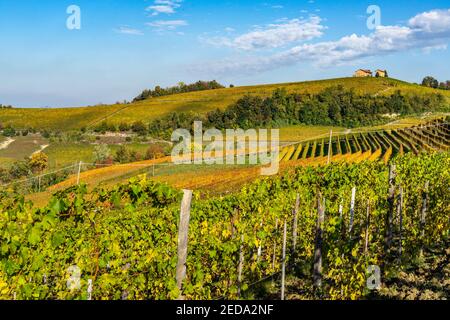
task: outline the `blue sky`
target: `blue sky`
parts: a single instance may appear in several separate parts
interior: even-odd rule
[[[309,80],[348,76],[357,68],[387,69],[392,77],[418,83],[425,75],[432,75],[441,80],[450,79],[450,54],[447,46],[450,41],[450,5],[448,1],[350,1],[341,2],[321,0],[269,1],[230,0],[226,1],[182,0],[73,0],[69,1],[39,0],[0,0],[0,75],[0,103],[19,107],[76,106],[110,103],[134,97],[143,89],[157,85],[168,86],[183,82],[215,79],[224,84],[245,85]],[[66,27],[67,9],[71,5],[79,6],[81,13],[81,30],[70,30]],[[367,28],[367,7],[374,4],[381,9],[381,25],[374,30]]]

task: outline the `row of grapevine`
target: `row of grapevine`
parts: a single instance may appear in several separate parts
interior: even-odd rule
[[[411,152],[415,154],[433,151],[448,150],[450,146],[450,129],[449,124],[442,119],[439,119],[426,124],[405,129],[392,130],[388,130],[380,132],[372,132],[340,135],[331,139],[331,148],[330,142],[324,139],[311,141],[301,144],[293,145],[283,148],[280,154],[280,160],[284,162],[310,159],[316,159],[320,162],[323,158],[330,156],[330,161],[339,161],[341,160],[359,162],[368,159],[372,161],[382,159],[386,164],[393,155]]]
[[[88,194],[85,184],[55,194],[48,206],[37,210],[20,195],[0,194],[0,299],[87,299],[89,287],[93,299],[175,299],[182,295],[187,299],[254,298],[254,284],[280,271],[282,263],[283,230],[286,223],[288,248],[285,263],[306,281],[301,289],[307,298],[356,299],[367,296],[366,273],[367,265],[380,265],[384,273],[410,262],[425,248],[441,245],[449,237],[449,154],[445,152],[430,155],[408,156],[392,159],[396,165],[396,180],[389,179],[389,168],[380,162],[364,161],[358,164],[334,163],[329,166],[296,168],[295,172],[278,177],[266,178],[246,186],[239,193],[203,200],[194,192],[189,229],[186,278],[180,293],[176,281],[180,191],[141,178],[111,189],[100,188]],[[322,286],[314,291],[313,273],[318,203],[324,204],[323,240],[321,250],[323,258]],[[355,147],[360,158],[368,148],[370,135],[363,140],[359,136],[354,140],[342,139],[333,149]],[[401,193],[403,211],[398,212],[393,219],[387,219],[396,203],[388,197],[389,181],[395,187],[392,196],[397,197]],[[394,241],[388,249],[402,248],[400,260],[395,250],[385,250],[385,235],[391,229]],[[426,220],[422,219],[422,198],[427,197]],[[319,152],[324,156],[326,148]],[[356,196],[352,200],[353,188]]]

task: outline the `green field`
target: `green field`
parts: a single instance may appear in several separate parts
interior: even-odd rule
[[[57,143],[49,146],[44,152],[49,156],[49,161],[50,169],[55,169],[71,165],[80,161],[87,163],[93,163],[95,160],[94,152],[96,145],[92,144],[76,143]],[[150,144],[142,143],[131,143],[126,145],[130,150],[135,151],[144,156]],[[120,145],[107,145],[113,156],[120,147]]]
[[[354,88],[357,92],[378,95],[390,95],[396,90],[400,90],[404,93],[427,94],[425,93],[439,92],[450,99],[450,91],[437,90],[393,79],[379,78],[340,78],[327,80],[292,83],[249,86],[212,90],[187,93],[150,99],[136,103],[125,105],[120,104],[104,106],[73,108],[41,109],[0,109],[0,122],[4,125],[11,125],[17,128],[29,128],[44,129],[64,131],[92,126],[106,119],[111,123],[116,124],[123,122],[130,123],[140,120],[148,122],[172,112],[182,112],[191,111],[203,114],[218,108],[225,108],[246,94],[265,96],[270,96],[276,88],[285,88],[288,92],[307,93],[316,93],[330,86],[342,85],[347,89]]]
[[[29,135],[25,137],[20,136],[11,138],[15,140],[5,148],[0,151],[0,166],[19,160],[23,160],[25,157],[29,157],[32,153],[41,149],[41,147],[50,144],[47,140],[43,138],[39,135]]]

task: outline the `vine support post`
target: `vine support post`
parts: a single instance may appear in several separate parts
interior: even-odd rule
[[[327,164],[329,165],[331,161],[332,149],[332,142],[333,130],[331,130],[330,133],[329,145],[328,152],[328,159]]]
[[[366,223],[365,240],[365,246],[364,253],[367,254],[368,252],[369,235],[370,219],[370,201],[369,199],[367,203],[366,218]]]
[[[391,165],[389,169],[389,180],[388,203],[388,211],[386,219],[386,250],[389,251],[392,243],[393,235],[393,216],[394,212],[395,192],[396,169],[396,165]]]
[[[295,206],[294,210],[293,230],[293,254],[295,255],[296,250],[297,238],[298,220],[299,211],[300,201],[300,194],[297,193]]]
[[[421,228],[421,243],[420,256],[423,256],[423,251],[425,235],[426,218],[428,202],[429,181],[428,180],[425,184],[423,193],[422,194],[422,206],[420,222]]]
[[[322,283],[322,257],[323,235],[323,227],[325,216],[325,200],[323,199],[321,194],[319,194],[318,199],[318,217],[316,231],[315,242],[314,261],[313,274],[314,288],[316,292],[321,290]]]
[[[285,220],[284,224],[283,241],[282,260],[282,277],[281,282],[282,280],[281,287],[281,300],[285,300],[285,286],[286,266],[286,253],[287,233],[287,224]]]
[[[275,239],[273,248],[272,265],[272,269],[275,270],[276,254],[276,241]],[[278,229],[278,219],[276,219],[275,233]]]
[[[354,220],[355,203],[356,199],[356,187],[353,187],[351,197],[350,217],[349,228],[349,233],[351,233],[353,228]]]
[[[398,257],[399,263],[401,262],[402,254],[402,243],[403,215],[403,187],[400,187],[399,190],[398,200],[397,207],[397,211],[399,227],[399,238]]]
[[[239,254],[238,274],[238,295],[240,298],[241,294],[241,290],[242,278],[244,259],[244,235],[242,235],[241,238],[241,242]]]
[[[40,194],[41,190],[41,177],[43,176],[39,176],[38,179],[38,191]]]
[[[180,217],[178,239],[178,247],[177,252],[178,258],[176,270],[176,278],[177,286],[180,292],[180,301],[182,298],[182,288],[183,282],[186,276],[186,261],[187,257],[188,235],[190,216],[190,211],[193,191],[189,190],[183,190],[184,196],[181,205]]]
[[[262,252],[262,244],[261,241],[258,247],[257,254],[257,262],[258,264],[261,258]],[[261,220],[260,227],[261,230],[263,227],[263,220]]]
[[[80,183],[80,178],[81,170],[82,162],[81,160],[78,164],[77,179],[77,185],[81,184]]]
[[[87,297],[87,300],[90,301],[92,300],[93,284],[93,283],[92,279],[88,279]]]

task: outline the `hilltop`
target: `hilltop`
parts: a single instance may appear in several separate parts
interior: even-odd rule
[[[284,88],[290,93],[317,93],[324,89],[332,86],[341,85],[346,89],[353,89],[360,94],[389,95],[398,90],[405,94],[415,94],[440,93],[450,100],[450,91],[438,90],[421,86],[390,78],[340,78],[334,79],[293,83],[270,84],[253,86],[247,86],[200,91],[172,95],[148,99],[128,104],[120,104],[86,107],[45,109],[41,108],[31,109],[0,109],[0,122],[4,126],[11,125],[16,128],[34,128],[40,130],[50,130],[65,131],[91,127],[106,119],[110,123],[118,125],[122,122],[131,123],[140,120],[146,122],[162,117],[172,112],[185,112],[190,111],[203,114],[218,108],[222,110],[245,95],[249,94],[263,97],[270,96],[275,89]]]

